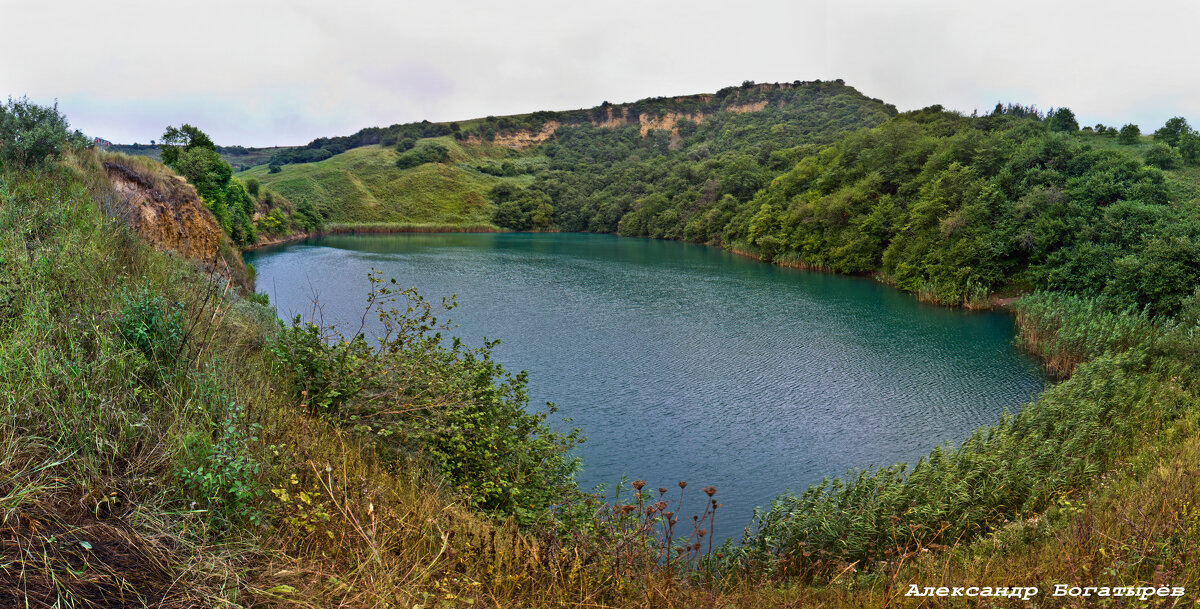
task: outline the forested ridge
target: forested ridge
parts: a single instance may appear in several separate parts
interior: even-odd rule
[[[246,174],[314,210],[329,224],[425,222],[450,230],[456,225],[489,223],[501,229],[599,232],[709,243],[779,264],[847,273],[870,274],[932,302],[982,307],[994,296],[1049,290],[1099,297],[1112,307],[1177,312],[1190,295],[1197,271],[1196,164],[1200,156],[1200,138],[1183,117],[1172,119],[1152,136],[1142,136],[1137,125],[1079,127],[1072,111],[997,104],[989,114],[968,116],[936,106],[903,114],[836,81],[734,86],[715,95],[663,98],[568,113],[543,113],[456,123],[425,139],[401,135],[392,148],[369,147],[313,164],[290,165],[275,175],[260,168]],[[546,138],[514,149],[490,144],[489,139],[523,129]],[[615,116],[654,117],[654,122],[607,120]]]

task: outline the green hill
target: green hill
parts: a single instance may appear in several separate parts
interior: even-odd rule
[[[422,143],[437,142],[449,150],[449,162],[424,164],[408,169],[399,169],[394,165],[400,154],[393,149],[374,146],[356,148],[320,162],[286,165],[277,173],[270,173],[265,165],[237,174],[242,179],[253,178],[296,203],[309,202],[324,216],[329,227],[378,223],[416,225],[490,226],[492,211],[487,195],[494,186],[503,183],[525,186],[532,180],[528,177],[496,177],[479,171],[475,165],[496,158],[507,158],[512,152],[486,145],[459,143],[448,137],[423,139]],[[525,165],[531,159],[519,159]]]
[[[838,82],[747,84],[710,94],[648,99],[628,104],[603,104],[592,109],[484,118],[446,124],[420,123],[361,131],[353,136],[315,140],[300,156],[290,153],[271,160],[277,172],[264,165],[237,174],[241,178],[254,178],[296,203],[313,203],[331,227],[372,224],[413,225],[456,227],[497,225],[509,229],[616,230],[616,222],[634,206],[638,195],[667,187],[686,190],[697,199],[713,180],[726,183],[725,191],[745,199],[773,173],[787,168],[797,146],[828,143],[841,132],[878,125],[894,114],[896,109]],[[589,227],[581,224],[572,187],[595,190],[613,221]],[[639,173],[635,185],[612,197],[594,180],[580,182],[582,175],[614,172]],[[445,158],[438,160],[412,157],[437,147],[445,148]],[[531,214],[550,196],[550,201],[535,227]],[[315,162],[294,162],[312,155],[328,157]],[[511,203],[499,217],[500,204]],[[356,145],[374,139],[380,144]]]

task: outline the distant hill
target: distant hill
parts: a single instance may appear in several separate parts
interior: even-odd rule
[[[222,158],[232,166],[235,171],[241,171],[262,164],[268,163],[273,155],[296,147],[277,147],[249,148],[241,146],[218,146],[218,152]],[[160,160],[160,147],[155,144],[111,144],[105,149],[135,156],[143,156]]]
[[[616,222],[635,205],[637,193],[648,194],[659,180],[652,166],[690,166],[688,185],[698,199],[711,182],[725,179],[733,195],[748,198],[771,174],[786,170],[797,146],[828,143],[840,132],[878,125],[897,113],[895,107],[864,95],[840,81],[757,84],[748,82],[713,93],[655,98],[570,111],[546,111],[445,123],[427,122],[368,128],[349,136],[317,139],[304,147],[278,149],[266,163],[238,175],[256,179],[297,203],[308,201],[332,224],[409,223],[451,225],[487,223],[511,229],[617,230]],[[616,219],[594,223],[580,217],[589,203],[561,183],[562,172],[585,168],[593,172],[622,164],[622,172],[643,172],[606,213]],[[640,170],[623,166],[631,163],[644,165]]]

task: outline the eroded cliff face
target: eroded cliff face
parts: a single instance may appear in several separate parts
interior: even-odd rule
[[[705,116],[702,112],[692,113],[684,113],[666,112],[661,117],[639,116],[640,135],[644,137],[652,130],[661,130],[668,131],[674,136],[678,136],[678,124],[681,119],[688,119],[697,123],[703,122]]]
[[[172,251],[199,264],[204,268],[230,278],[244,288],[253,290],[253,282],[239,254],[212,214],[204,205],[195,189],[181,177],[167,171],[154,171],[119,158],[103,159],[101,163],[115,196],[113,213],[122,219],[139,235],[159,249]]]
[[[660,115],[636,114],[628,104],[605,104],[603,118],[592,116],[591,125],[600,128],[617,128],[637,123],[641,137],[647,136],[653,129],[670,132],[672,148],[678,146],[683,141],[678,131],[678,123],[684,118],[700,124],[710,116],[701,111],[689,112],[665,112]],[[539,131],[523,130],[512,130],[496,134],[491,142],[495,145],[520,150],[524,150],[548,141],[563,123],[552,120],[546,122]],[[745,113],[761,111],[771,103],[767,99],[739,104],[732,103],[718,110],[722,112]],[[771,83],[751,86],[752,90],[764,92],[774,89],[788,89],[799,85],[792,83]],[[716,96],[709,94],[673,98],[676,103],[690,102],[711,103]],[[466,139],[467,143],[481,144],[479,137],[474,135]],[[785,106],[785,100],[779,99],[778,106]]]
[[[548,140],[561,125],[558,121],[551,120],[546,122],[540,131],[535,133],[527,130],[521,130],[496,134],[492,144],[496,145],[521,150],[540,144]]]
[[[743,104],[730,105],[725,108],[726,111],[737,113],[742,113],[755,112],[766,108],[768,104],[768,100],[761,100],[761,101]],[[783,100],[780,100],[780,106],[783,106]]]
[[[669,111],[659,116],[638,115],[636,121],[631,115],[628,105],[614,105],[606,107],[604,119],[592,121],[592,127],[616,128],[635,123],[643,138],[651,131],[666,131],[671,133],[672,147],[679,144],[679,121],[686,119],[696,122],[703,122],[707,116],[701,110],[694,113],[676,113]],[[554,133],[563,124],[557,121],[547,121],[538,133],[524,129],[496,134],[496,139],[492,139],[492,144],[518,150],[525,150],[540,144],[553,137]],[[721,110],[741,114],[761,110],[769,105],[766,100],[755,102],[729,105]],[[701,102],[709,102],[713,96],[699,96]],[[467,138],[468,143],[479,144],[479,138]]]

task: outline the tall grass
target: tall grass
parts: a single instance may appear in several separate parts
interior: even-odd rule
[[[1029,350],[1041,358],[1049,372],[1059,378],[1070,376],[1079,364],[1107,352],[1128,350],[1138,346],[1148,349],[1158,330],[1145,312],[1120,313],[1107,310],[1096,300],[1084,299],[1061,293],[1037,293],[1018,300],[1015,307],[1020,342]]]

